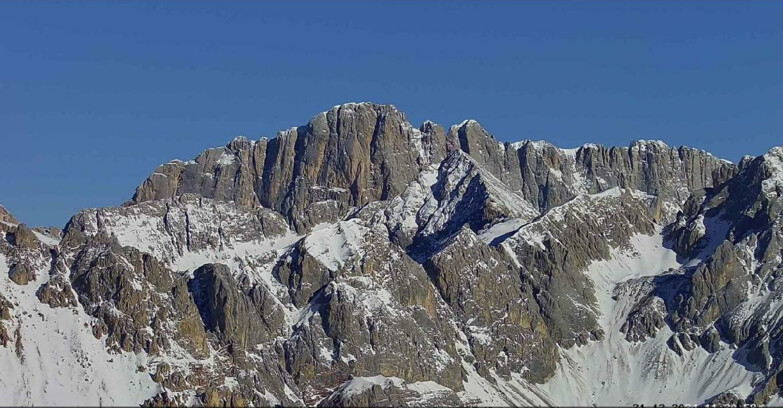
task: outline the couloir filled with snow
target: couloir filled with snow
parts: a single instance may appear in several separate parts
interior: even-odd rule
[[[665,248],[661,235],[636,235],[632,241],[632,249],[617,249],[609,260],[593,262],[586,273],[595,284],[601,325],[607,336],[601,341],[563,351],[563,357],[554,378],[539,388],[559,405],[609,405],[702,403],[707,399],[727,390],[737,389],[740,395],[749,395],[751,382],[757,374],[749,372],[732,358],[733,350],[724,344],[719,352],[711,354],[698,347],[679,356],[667,347],[666,341],[674,333],[666,326],[659,330],[654,338],[641,342],[628,342],[620,329],[637,297],[645,292],[646,279],[680,266],[674,251]]]
[[[634,236],[629,247],[615,249],[608,260],[594,261],[585,272],[595,286],[598,303],[595,308],[606,335],[604,339],[568,349],[561,349],[561,359],[554,377],[543,384],[530,384],[514,373],[510,382],[496,375],[491,381],[478,375],[470,364],[463,364],[468,379],[464,384],[466,389],[460,395],[467,402],[488,406],[504,405],[521,406],[626,406],[636,404],[702,404],[709,398],[726,391],[734,391],[739,395],[748,395],[752,390],[752,385],[764,377],[761,373],[749,371],[732,357],[736,349],[726,344],[717,353],[709,353],[699,347],[679,355],[668,348],[666,342],[673,333],[666,325],[654,337],[643,342],[628,342],[620,329],[635,301],[649,290],[645,283],[650,277],[672,272],[681,266],[674,251],[665,247],[663,237],[660,233],[650,236],[641,234]],[[780,399],[776,397],[769,404],[780,403]],[[507,226],[497,226],[498,230],[508,230]]]

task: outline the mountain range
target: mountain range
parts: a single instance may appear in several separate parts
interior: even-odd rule
[[[701,150],[640,139],[623,148],[588,144],[567,150],[542,141],[500,142],[473,119],[447,128],[429,121],[415,128],[395,106],[349,102],[314,116],[308,123],[259,140],[238,137],[222,147],[209,148],[190,161],[176,160],[160,165],[122,206],[80,210],[61,228],[29,227],[0,206],[0,405],[391,406],[559,406],[736,403],[783,404],[783,146],[733,164]]]

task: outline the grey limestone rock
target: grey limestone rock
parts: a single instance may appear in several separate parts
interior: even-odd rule
[[[635,141],[628,147],[609,148],[592,144],[573,149],[560,149],[544,142],[501,143],[475,121],[470,120],[450,128],[448,133],[432,122],[426,122],[416,130],[394,106],[361,103],[340,105],[314,117],[305,125],[280,132],[276,138],[252,141],[239,137],[224,147],[207,150],[190,162],[174,161],[161,165],[137,190],[132,202],[136,203],[192,193],[205,197],[235,202],[242,206],[260,205],[280,212],[290,218],[297,231],[304,232],[319,222],[334,221],[345,215],[351,208],[399,196],[421,171],[457,150],[465,152],[487,172],[541,211],[560,205],[579,194],[600,192],[615,187],[631,188],[661,197],[662,201],[668,202],[667,215],[688,198],[690,191],[721,184],[736,172],[736,166],[702,151],[685,147],[671,148],[661,142]]]
[[[457,397],[455,393],[447,388],[429,391],[411,389],[401,380],[397,381],[381,377],[369,378],[371,379],[354,378],[342,384],[318,405],[324,407],[360,407],[377,406],[400,407],[431,406],[464,406],[463,402]]]
[[[261,205],[289,216],[300,232],[323,220],[336,221],[352,207],[396,196],[429,164],[439,162],[444,153],[445,136],[441,128],[429,122],[417,130],[407,122],[404,115],[392,106],[361,103],[338,106],[313,118],[306,125],[280,132],[276,138],[251,142],[243,138],[236,139],[225,147],[207,150],[191,162],[174,161],[160,166],[137,190],[133,199],[135,203],[193,193],[205,197],[236,202],[243,206]],[[308,219],[312,210],[324,212],[323,202],[331,202],[336,206],[314,220]]]
[[[660,308],[654,306],[657,298],[648,295],[642,302],[637,303],[629,313],[627,319],[622,325],[621,330],[624,334],[627,341],[632,342],[643,341],[656,335],[657,331],[665,326],[665,309],[661,312]]]
[[[230,352],[237,354],[252,349],[259,344],[268,342],[276,336],[284,334],[284,313],[270,298],[271,294],[262,286],[247,287],[243,288],[234,278],[227,266],[220,264],[206,264],[195,270],[193,279],[188,282],[188,287],[199,310],[205,329],[218,335],[219,340],[230,346]]]
[[[765,402],[779,390],[776,376],[780,369],[782,356],[775,352],[783,329],[777,315],[777,301],[781,296],[781,219],[783,204],[779,198],[783,190],[783,150],[776,148],[757,158],[745,159],[730,179],[693,193],[673,222],[665,231],[673,248],[688,266],[667,279],[657,279],[658,291],[666,306],[666,322],[675,333],[669,341],[670,348],[680,353],[690,350],[697,341],[708,352],[717,352],[727,343],[737,348],[733,359],[750,369],[764,372],[767,378],[747,397],[748,401]]]
[[[449,136],[458,140],[460,148],[516,192],[542,211],[561,204],[581,193],[596,193],[615,187],[629,188],[655,195],[675,206],[685,201],[693,190],[720,185],[734,175],[737,166],[699,150],[685,147],[673,148],[661,142],[638,140],[631,143],[629,147],[608,147],[592,144],[587,144],[575,149],[559,149],[549,143],[529,140],[515,143],[499,143],[475,121],[467,121],[451,128]]]
[[[19,222],[4,206],[0,205],[0,221],[13,224],[18,224]]]
[[[651,234],[654,230],[652,201],[647,195],[626,190],[614,189],[607,193],[598,195],[582,195],[543,214],[532,222],[524,225],[499,243],[513,253],[525,280],[529,281],[533,288],[533,292],[554,337],[563,347],[570,347],[576,344],[584,344],[589,340],[601,339],[605,335],[597,323],[595,314],[581,306],[596,304],[592,284],[582,271],[594,260],[608,258],[611,249],[626,245],[633,234]]]
[[[564,358],[610,338],[638,346],[660,339],[662,359],[723,351],[725,342],[738,349],[732,358],[764,375],[747,401],[766,401],[779,391],[777,384],[783,365],[783,326],[776,317],[783,292],[781,263],[782,149],[733,165],[700,150],[637,140],[624,148],[589,144],[565,150],[544,142],[501,143],[473,120],[446,129],[429,121],[416,128],[393,106],[363,103],[340,105],[272,138],[252,141],[240,136],[223,147],[205,150],[193,160],[164,163],[139,186],[131,201],[122,206],[82,210],[62,229],[28,229],[0,207],[0,250],[16,283],[43,282],[34,290],[39,301],[53,308],[83,309],[91,318],[92,332],[112,353],[145,353],[150,377],[163,388],[144,405],[201,404],[208,406],[417,406],[474,404],[477,386],[511,404],[549,402],[538,386],[554,377]],[[634,238],[659,234],[666,224],[665,245],[677,252],[684,267],[653,276],[640,275],[612,285],[615,303],[626,302],[616,326],[605,326],[597,286],[592,265],[633,247]],[[5,321],[0,323],[0,342],[19,341]],[[0,318],[18,314],[0,297]],[[533,399],[512,399],[515,392]]]
[[[453,309],[468,341],[469,349],[480,373],[488,374],[490,368],[504,376],[529,369],[524,373],[531,381],[542,382],[553,374],[559,354],[534,293],[534,286],[525,280],[504,251],[491,247],[482,241],[469,228],[464,228],[452,238],[424,264],[445,302]]]

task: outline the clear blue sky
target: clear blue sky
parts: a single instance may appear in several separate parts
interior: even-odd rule
[[[120,204],[131,197],[135,188],[157,165],[174,158],[190,159],[204,148],[223,145],[239,133],[252,138],[275,135],[278,130],[305,123],[310,117],[341,102],[368,101],[396,104],[416,125],[427,118],[448,126],[470,117],[478,120],[500,140],[545,139],[565,148],[589,142],[626,146],[631,139],[661,139],[670,144],[700,147],[735,162],[743,154],[759,155],[783,139],[783,1],[729,2],[636,1],[368,2],[183,2],[84,2],[0,1],[0,202],[30,225],[62,225],[80,208]]]

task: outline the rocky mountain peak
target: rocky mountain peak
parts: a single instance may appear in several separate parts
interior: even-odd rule
[[[446,148],[445,135],[440,127],[431,125],[414,128],[394,106],[369,103],[350,103],[337,106],[312,118],[306,125],[280,132],[276,138],[251,142],[244,139],[236,139],[223,148],[208,149],[190,162],[170,162],[159,167],[138,189],[133,199],[135,203],[193,193],[206,197],[237,202],[243,206],[259,205],[279,211],[288,216],[297,229],[306,229],[319,222],[337,219],[353,207],[397,195],[430,163],[437,163],[444,157]]]
[[[448,136],[456,142],[459,149],[473,157],[481,163],[487,163],[491,162],[501,148],[502,144],[491,134],[486,130],[475,120],[471,119],[462,122],[449,128]]]
[[[766,194],[770,195],[774,194],[777,198],[783,195],[783,147],[774,147],[762,156],[763,160],[763,166],[765,170],[765,179],[762,183],[762,189]]]
[[[406,120],[405,115],[394,106],[364,102],[338,105],[312,118],[307,124],[280,132],[276,138],[251,142],[241,138],[236,139],[223,148],[209,149],[190,162],[175,161],[162,165],[137,190],[132,202],[140,202],[191,193],[248,206],[259,205],[279,211],[289,217],[297,230],[306,229],[319,222],[338,219],[351,209],[376,200],[383,200],[399,195],[420,172],[457,149],[465,152],[483,168],[541,211],[563,203],[578,194],[598,192],[617,186],[632,187],[651,194],[661,195],[670,202],[668,214],[684,202],[690,190],[720,184],[736,171],[736,167],[705,152],[684,147],[671,148],[661,141],[635,141],[627,148],[611,148],[588,144],[577,149],[560,149],[547,142],[526,141],[515,143],[501,143],[475,120],[466,120],[446,131],[429,120],[416,129]]]
[[[474,119],[467,119],[457,124],[453,125],[449,127],[449,134],[452,135],[457,136],[461,133],[466,134],[472,131],[475,132],[481,132],[486,134],[486,136],[491,136],[481,125],[479,122]]]
[[[474,119],[446,128],[428,120],[415,128],[396,107],[365,102],[338,105],[272,137],[253,140],[240,136],[189,161],[173,160],[158,167],[137,189],[132,201],[122,206],[83,210],[72,217],[65,229],[29,229],[0,208],[0,362],[9,374],[0,385],[0,405],[50,404],[62,401],[91,404],[244,406],[611,405],[724,401],[783,402],[778,378],[783,378],[783,280],[782,185],[783,148],[735,165],[700,150],[641,139],[619,147],[588,144],[565,150],[545,141],[500,142]],[[36,393],[42,384],[59,384],[56,392]]]

